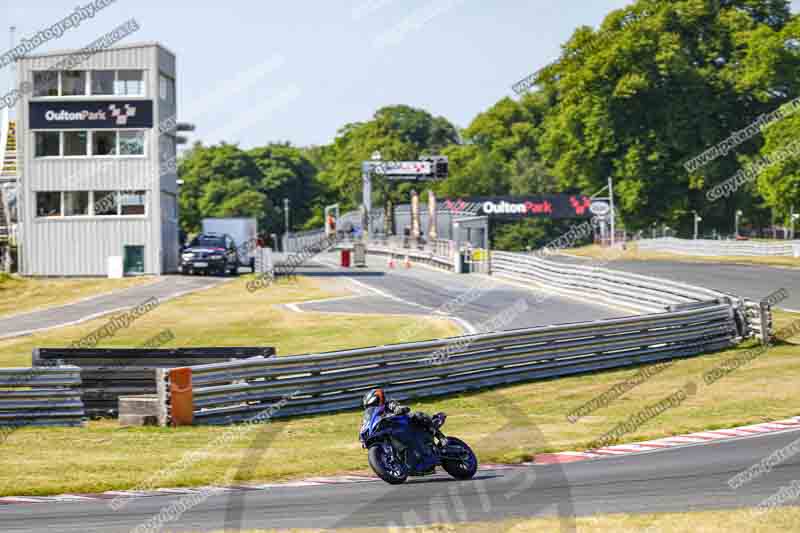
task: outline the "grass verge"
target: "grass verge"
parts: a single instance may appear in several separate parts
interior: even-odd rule
[[[787,507],[774,510],[763,516],[754,518],[750,509],[677,513],[643,514],[612,514],[581,517],[576,519],[576,533],[728,533],[733,530],[739,533],[781,533],[789,531],[797,531],[800,526],[800,509],[793,507]],[[560,519],[556,518],[538,518],[486,523],[441,524],[408,528],[415,533],[482,533],[486,531],[493,531],[507,533],[523,533],[558,532],[562,531]],[[386,528],[336,529],[339,533],[376,533],[386,531]],[[244,530],[239,533],[272,533],[278,530]],[[292,533],[308,533],[322,531],[309,529],[292,529]],[[185,533],[191,533],[188,529]]]
[[[190,294],[164,303],[138,319],[127,329],[116,332],[115,336],[97,347],[135,347],[168,328],[176,337],[170,347],[233,346],[275,346],[279,355],[296,354],[384,344],[398,341],[396,335],[407,321],[404,317],[371,315],[368,321],[363,316],[291,312],[278,304],[341,296],[350,293],[320,289],[311,279],[299,277],[296,282],[282,282],[250,294],[245,287],[247,277],[214,288]],[[0,367],[31,366],[31,349],[38,347],[64,347],[103,326],[111,317],[107,316],[77,325],[50,330],[27,336],[0,341]],[[421,325],[412,340],[422,340],[458,334],[459,329],[447,320],[430,320]]]
[[[119,279],[91,278],[87,279],[35,279],[4,275],[0,275],[0,318],[16,314],[24,313],[67,304],[89,297],[144,284],[156,282],[156,277],[134,277]]]
[[[800,267],[800,259],[789,257],[761,257],[739,256],[696,256],[664,252],[640,251],[635,243],[628,244],[626,250],[615,251],[613,255],[614,260],[665,261],[671,261],[691,263],[719,263],[790,267],[796,268]],[[607,248],[596,245],[589,245],[583,247],[565,250],[568,254],[595,259],[608,259],[610,253]]]
[[[743,348],[677,361],[616,401],[571,424],[566,414],[638,372],[637,368],[525,384],[415,403],[413,407],[430,412],[443,409],[449,416],[445,432],[468,441],[483,462],[517,462],[531,459],[536,453],[580,449],[634,414],[690,383],[697,383],[697,393],[622,438],[626,442],[786,418],[800,414],[795,391],[800,369],[796,345],[783,342],[710,386],[704,383],[702,374],[743,352]],[[241,438],[231,439],[224,447],[208,448],[209,444],[232,428],[119,428],[114,421],[91,422],[87,429],[30,428],[13,432],[0,447],[0,495],[76,493],[137,488],[146,480],[160,487],[218,484],[228,471],[249,459],[236,481],[269,481],[368,470],[366,455],[356,439],[361,413],[349,413],[275,421]],[[168,303],[145,317],[136,327],[174,327],[179,344],[198,345],[214,340],[214,344],[267,343],[278,345],[281,354],[354,345],[352,331],[358,331],[359,345],[375,344],[381,337],[391,343],[403,320],[392,318],[302,314],[286,314],[265,303],[250,305],[238,312],[222,299],[256,297],[229,285]],[[263,301],[313,299],[320,296],[303,280],[295,287],[259,296]],[[160,470],[199,450],[190,468],[155,476]],[[451,324],[434,322],[419,338],[444,334]],[[256,438],[270,443],[253,460],[249,450]],[[776,313],[777,327],[796,319],[797,315]],[[208,324],[202,317],[216,308],[220,323]],[[9,349],[0,342],[0,354]],[[58,465],[59,476],[54,476],[54,465]],[[200,314],[197,305],[207,305]]]

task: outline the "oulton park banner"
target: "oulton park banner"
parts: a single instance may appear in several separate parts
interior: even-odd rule
[[[439,208],[454,214],[485,216],[492,218],[509,219],[530,218],[534,217],[558,219],[590,219],[593,215],[591,209],[593,201],[587,196],[578,194],[550,194],[533,196],[506,196],[449,198],[439,203]]]

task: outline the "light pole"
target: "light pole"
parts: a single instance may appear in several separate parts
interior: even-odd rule
[[[657,228],[657,223],[655,222],[653,222],[651,226],[651,228],[652,238],[655,239],[657,235],[656,236]]]
[[[693,210],[694,220],[694,240],[697,240],[698,238],[699,222],[702,221],[702,217],[699,216],[696,211]]]
[[[739,238],[739,222],[740,218],[743,214],[742,210],[737,210],[735,213],[735,237]]]
[[[792,206],[792,211],[790,216],[791,224],[791,228],[790,239],[794,240],[795,236],[795,222],[799,217],[800,219],[800,214],[794,213],[794,209]]]
[[[285,229],[285,233],[288,239],[289,229],[289,204],[290,202],[288,198],[284,198],[283,204],[284,206],[284,215]]]

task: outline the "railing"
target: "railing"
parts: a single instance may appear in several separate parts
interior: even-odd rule
[[[228,348],[215,348],[134,349],[37,348],[33,350],[32,363],[37,371],[51,369],[53,364],[67,365],[79,372],[79,381],[82,385],[82,390],[76,394],[83,402],[87,415],[95,417],[116,415],[118,411],[118,400],[120,396],[156,394],[156,370],[160,368],[170,368],[256,357],[269,357],[275,354],[275,349],[270,347],[242,347]]]
[[[789,241],[782,243],[771,243],[767,242],[710,240],[706,239],[689,240],[667,237],[656,239],[645,239],[637,241],[639,250],[659,251],[686,255],[707,256],[760,256],[765,257],[774,256],[793,257],[796,247],[800,252],[800,241]]]
[[[548,260],[532,255],[494,251],[491,254],[491,268],[494,275],[528,283],[534,283],[552,291],[561,293],[587,301],[627,307],[638,312],[660,312],[672,305],[676,305],[732,297],[721,292],[663,279],[605,269],[597,267],[572,265]]]
[[[162,373],[166,378],[164,401],[174,424],[228,424],[256,418],[278,402],[285,401],[279,410],[270,411],[270,417],[290,417],[357,408],[364,391],[374,387],[383,387],[397,400],[449,394],[488,387],[597,371],[696,355],[729,347],[739,340],[739,333],[731,306],[725,303],[715,303],[692,309],[644,316],[523,329],[422,342],[315,354],[195,366]],[[173,372],[181,376],[180,387],[172,387]]]
[[[36,426],[81,426],[85,420],[84,406],[81,397],[81,368],[71,366],[47,368],[0,368],[0,427],[6,428]]]

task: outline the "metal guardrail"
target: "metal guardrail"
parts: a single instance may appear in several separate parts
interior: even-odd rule
[[[176,403],[183,409],[190,405],[193,424],[225,424],[245,421],[258,415],[278,400],[292,398],[271,416],[286,417],[355,409],[364,391],[374,387],[383,387],[399,400],[455,393],[487,387],[596,371],[696,355],[729,347],[740,339],[732,307],[727,303],[715,303],[684,310],[625,318],[515,330],[437,340],[315,354],[195,366],[177,371],[190,373],[190,384],[182,383],[179,399],[169,392],[163,396],[166,410]],[[167,381],[162,390],[176,390],[170,382],[171,372],[162,372]]]
[[[32,354],[32,363],[35,369],[50,369],[54,365],[69,365],[79,371],[78,382],[83,384],[77,397],[82,398],[86,414],[93,417],[114,416],[118,413],[118,401],[120,396],[132,396],[156,393],[156,370],[162,368],[171,368],[249,358],[258,356],[269,357],[276,353],[273,347],[217,347],[216,348],[132,349],[36,348]]]
[[[81,426],[85,420],[84,406],[81,397],[81,368],[71,366],[38,368],[0,368],[0,427],[55,426]]]
[[[644,239],[637,241],[640,250],[659,251],[688,255],[705,256],[743,256],[766,257],[774,256],[783,257],[795,257],[795,249],[800,250],[800,241],[789,241],[782,243],[759,242],[755,241],[715,240],[705,239],[689,240],[670,237],[652,239]]]
[[[729,298],[731,301],[737,298],[720,292],[669,280],[611,270],[597,267],[567,264],[548,260],[533,255],[495,251],[491,253],[491,274],[523,282],[535,283],[547,289],[563,293],[581,299],[615,305],[622,305],[638,312],[661,312],[673,305]]]

